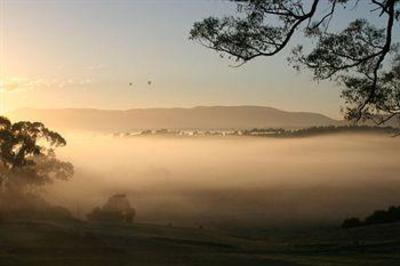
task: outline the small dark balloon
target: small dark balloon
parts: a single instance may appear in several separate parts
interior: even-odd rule
[[[134,84],[131,82],[130,81],[129,86],[132,86]]]
[[[150,85],[152,84],[152,81],[149,81],[147,82],[149,86]]]

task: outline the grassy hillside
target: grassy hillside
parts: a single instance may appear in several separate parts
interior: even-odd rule
[[[290,230],[255,230],[249,234],[249,230],[222,231],[188,228],[178,228],[146,224],[126,225],[111,225],[89,224],[77,222],[60,223],[40,222],[14,222],[0,224],[0,265],[54,266],[59,265],[103,265],[107,266],[118,265],[397,265],[400,260],[400,224],[376,226],[347,230],[337,228]]]

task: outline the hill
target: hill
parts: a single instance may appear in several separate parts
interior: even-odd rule
[[[252,235],[237,229],[233,231],[224,231],[212,229],[186,228],[146,224],[125,225],[107,224],[94,224],[79,222],[21,222],[0,223],[0,265],[23,265],[27,266],[68,265],[84,266],[93,265],[150,265],[154,266],[163,265],[251,265],[302,266],[330,265],[334,266],[353,265],[398,265],[399,258],[399,224],[393,224],[345,230],[338,228],[308,228],[293,230],[272,229],[268,230],[261,229],[254,231]]]
[[[202,129],[223,129],[274,128],[281,128],[290,129],[317,126],[339,125],[343,123],[318,113],[302,112],[289,112],[269,107],[253,106],[221,106],[205,107],[201,106],[190,108],[159,108],[116,110],[82,109],[38,109],[26,108],[17,110],[7,115],[13,120],[32,120],[41,121],[52,128],[76,130],[83,130],[109,132],[134,130],[141,129],[189,129],[193,128]]]

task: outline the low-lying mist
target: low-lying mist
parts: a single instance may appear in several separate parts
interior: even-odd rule
[[[381,135],[334,135],[321,137],[282,139],[247,137],[214,138],[144,137],[118,138],[108,136],[85,134],[66,135],[69,145],[59,151],[60,157],[74,163],[76,175],[68,182],[58,182],[47,188],[47,197],[56,203],[70,208],[74,214],[83,218],[93,207],[102,205],[112,193],[126,193],[137,211],[136,222],[170,223],[194,226],[215,226],[224,224],[257,226],[339,223],[348,216],[363,216],[374,210],[400,204],[400,194],[398,190],[400,183],[400,139]]]

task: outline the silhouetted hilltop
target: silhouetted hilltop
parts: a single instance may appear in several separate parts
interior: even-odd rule
[[[158,108],[119,110],[77,109],[38,109],[26,108],[17,110],[9,114],[9,117],[14,120],[34,120],[41,121],[50,127],[55,128],[61,128],[79,130],[87,130],[113,132],[118,131],[126,131],[138,129],[157,129],[161,128],[170,129],[186,129],[190,128],[205,129],[229,129],[272,128],[283,128],[288,129],[318,126],[339,125],[344,123],[321,114],[306,112],[289,112],[269,107],[253,106],[221,106],[205,107],[204,106],[191,108]]]

